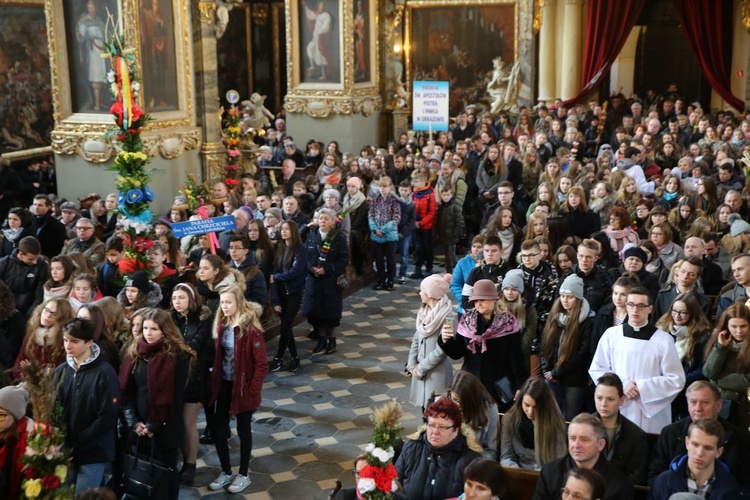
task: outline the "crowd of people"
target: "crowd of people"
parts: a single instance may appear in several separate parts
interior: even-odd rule
[[[222,470],[208,488],[239,493],[249,486],[252,414],[261,404],[263,378],[271,371],[302,369],[292,326],[299,312],[308,320],[317,355],[334,354],[348,279],[375,271],[375,289],[393,293],[397,286],[419,279],[421,304],[405,370],[411,377],[410,401],[424,412],[425,427],[405,443],[396,462],[403,495],[409,498],[502,497],[504,467],[540,470],[535,498],[633,498],[633,485],[650,485],[657,500],[682,490],[713,498],[735,498],[750,485],[750,473],[741,457],[750,424],[750,313],[745,305],[750,278],[750,184],[750,114],[709,113],[673,94],[648,105],[616,94],[605,102],[566,108],[559,101],[497,118],[473,105],[459,114],[451,131],[411,139],[405,134],[383,148],[365,146],[357,153],[342,153],[337,143],[310,142],[300,151],[280,118],[266,134],[255,165],[247,166],[236,189],[215,181],[208,215],[232,215],[237,226],[217,235],[218,249],[209,235],[175,237],[170,226],[196,217],[179,194],[171,210],[155,221],[148,269],[124,275],[119,268],[125,249],[115,195],[90,195],[77,201],[58,199],[41,168],[0,166],[0,360],[12,379],[0,393],[1,485],[7,499],[17,496],[23,465],[15,459],[30,419],[21,382],[28,367],[55,367],[68,445],[74,458],[68,477],[78,493],[101,485],[111,474],[117,487],[123,452],[136,445],[172,468],[159,486],[163,498],[176,498],[179,484],[193,485],[199,441],[215,445]],[[277,314],[280,325],[276,354],[267,357],[263,328]],[[234,475],[228,445],[232,416],[241,442],[239,472]],[[202,407],[207,424],[200,436],[197,424]],[[659,435],[654,449],[647,448],[646,434]],[[454,375],[452,360],[462,360],[462,369]]]

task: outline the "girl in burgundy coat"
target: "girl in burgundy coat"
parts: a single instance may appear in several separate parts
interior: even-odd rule
[[[215,447],[220,460],[222,471],[209,487],[213,492],[229,485],[229,493],[240,493],[250,484],[248,472],[252,446],[251,424],[252,414],[261,403],[261,392],[263,381],[269,370],[265,344],[260,319],[262,310],[260,305],[245,301],[242,289],[234,283],[221,292],[219,308],[216,314],[213,331],[215,346],[214,369],[212,379],[211,404],[216,403],[214,426]],[[230,415],[236,415],[237,431],[240,441],[240,463],[239,474],[232,476],[228,443],[230,436]]]

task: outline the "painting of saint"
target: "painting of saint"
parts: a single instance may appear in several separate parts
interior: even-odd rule
[[[79,0],[64,4],[68,45],[69,67],[71,83],[72,107],[73,113],[108,113],[113,101],[107,87],[107,74],[110,69],[110,60],[102,57],[105,52],[105,29],[107,10],[117,19],[117,0]]]
[[[140,18],[141,34],[141,53],[143,68],[143,87],[145,107],[147,112],[170,111],[178,109],[178,98],[174,43],[174,15],[172,9],[172,3],[168,0],[141,0]]]
[[[45,16],[43,6],[19,5],[2,5],[0,9],[0,31],[4,36],[4,42],[0,44],[0,154],[42,147],[50,145],[50,134],[54,124],[52,112],[51,83]]]
[[[353,22],[353,33],[355,52],[355,74],[354,79],[355,83],[369,82],[370,78],[370,63],[369,58],[370,54],[368,24],[368,4],[369,0],[357,0]]]
[[[308,6],[306,0],[300,0],[300,18],[302,53],[305,68],[301,78],[302,83],[311,81],[341,83],[340,66],[340,54],[337,17],[333,15],[338,13],[338,3],[330,0],[320,0],[312,8]]]

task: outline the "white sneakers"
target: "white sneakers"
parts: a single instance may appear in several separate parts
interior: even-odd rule
[[[231,484],[227,490],[231,493],[240,493],[251,484],[251,480],[250,480],[249,476],[238,474],[234,476]]]
[[[223,488],[232,482],[233,478],[233,474],[227,474],[222,471],[216,479],[209,484],[209,489],[213,491],[219,490]]]

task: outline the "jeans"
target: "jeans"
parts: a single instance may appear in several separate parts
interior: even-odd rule
[[[398,246],[401,252],[400,265],[398,272],[399,277],[406,277],[408,268],[409,260],[409,249],[412,237],[411,235],[399,239]]]
[[[394,242],[377,243],[373,242],[373,251],[379,283],[384,283],[387,281],[393,282],[396,271],[395,257],[397,242],[393,241]]]
[[[68,484],[75,485],[75,494],[100,487],[103,481],[106,463],[92,463],[94,464],[74,465],[69,468],[67,480]]]
[[[558,383],[552,383],[547,380],[547,385],[551,390],[566,420],[571,420],[580,413],[584,411],[588,389],[585,387],[578,387],[562,386]]]
[[[279,299],[282,310],[281,313],[279,343],[276,358],[282,358],[288,346],[291,357],[297,357],[296,345],[293,332],[293,323],[302,302],[302,291],[287,295],[283,287],[279,286]]]
[[[229,474],[232,472],[228,442],[231,436],[230,425],[231,418],[230,409],[232,395],[233,381],[223,380],[216,403],[216,411],[214,419],[214,434],[216,450],[220,460],[222,471]],[[240,459],[239,474],[247,476],[252,448],[252,435],[251,428],[253,411],[237,413],[236,418],[237,433],[240,440]]]
[[[422,265],[425,265],[426,274],[428,275],[432,274],[434,258],[433,229],[415,229],[414,235],[415,245],[415,254],[414,256],[415,270],[421,272]]]

